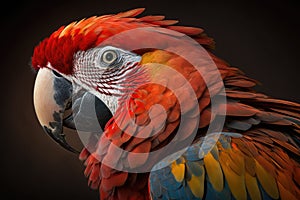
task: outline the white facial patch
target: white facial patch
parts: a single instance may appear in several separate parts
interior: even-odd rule
[[[125,50],[110,46],[103,47],[98,47],[90,49],[86,51],[80,51],[75,54],[74,59],[74,68],[73,81],[86,89],[91,93],[96,96],[103,101],[113,114],[115,113],[117,108],[119,99],[123,95],[125,90],[131,87],[130,84],[134,87],[133,83],[128,81],[129,75],[134,70],[136,70],[136,67],[141,60],[141,56]]]

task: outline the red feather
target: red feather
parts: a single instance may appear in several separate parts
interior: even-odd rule
[[[230,128],[237,132],[241,132],[244,137],[231,139],[233,148],[242,152],[245,156],[246,169],[250,175],[254,176],[256,172],[253,168],[254,161],[250,158],[255,158],[265,170],[271,173],[278,183],[281,197],[292,198],[296,187],[292,188],[287,186],[292,182],[292,175],[295,182],[299,185],[300,169],[293,156],[300,156],[299,148],[293,143],[291,137],[299,137],[299,127],[293,121],[299,119],[300,104],[270,98],[265,95],[254,92],[252,87],[256,85],[257,81],[248,78],[239,70],[210,53],[209,54],[218,68],[225,85],[228,97],[227,103],[219,106],[219,111],[226,111],[228,116],[226,131]],[[131,97],[129,114],[123,113],[121,109],[117,111],[116,115],[106,124],[105,133],[107,140],[100,139],[99,144],[104,159],[109,159],[117,163],[121,160],[127,159],[133,167],[146,166],[148,157],[137,160],[133,157],[114,153],[113,144],[125,150],[138,153],[143,152],[149,152],[164,146],[175,135],[181,119],[180,109],[190,117],[191,122],[183,128],[184,133],[180,139],[184,139],[193,132],[193,128],[198,121],[193,120],[199,113],[195,113],[197,106],[200,111],[199,133],[205,129],[214,118],[216,113],[211,112],[210,94],[205,86],[202,78],[195,70],[193,66],[181,57],[175,56],[165,51],[159,51],[160,55],[164,54],[165,61],[153,60],[153,62],[166,64],[181,73],[191,84],[197,98],[195,105],[188,91],[182,90],[178,95],[187,103],[181,106],[173,93],[166,88],[151,84],[136,91]],[[179,39],[186,34],[190,36],[200,44],[209,49],[214,47],[214,41],[204,33],[202,29],[193,27],[169,26],[178,22],[174,20],[164,20],[164,16],[146,16],[139,19],[134,17],[141,13],[145,9],[137,9],[113,15],[108,15],[100,17],[92,17],[59,29],[35,47],[32,59],[34,69],[46,67],[49,62],[52,67],[64,74],[73,74],[73,56],[79,49],[83,51],[95,47],[108,38],[121,32],[139,27],[162,27],[166,29],[158,29],[163,38],[170,36]],[[120,172],[103,164],[85,149],[80,153],[80,159],[85,161],[86,168],[84,173],[89,178],[89,185],[93,188],[99,188],[101,199],[150,199],[148,184],[149,173],[139,174]],[[167,112],[166,121],[159,112],[155,113],[155,117],[150,119],[148,115],[149,109],[157,103],[162,105]],[[146,39],[147,31],[135,35],[144,44],[156,44],[162,41],[156,38]],[[174,77],[170,78],[167,74],[162,74],[169,79],[167,83],[180,88],[183,84]],[[282,174],[278,173],[277,168],[290,171],[291,177],[286,179],[278,179]],[[284,133],[269,127],[273,125],[291,131]],[[133,127],[129,125],[129,120],[135,120],[141,127]],[[206,78],[213,82],[213,72],[209,72]],[[141,134],[151,136],[147,138],[132,137],[133,133],[136,137]],[[127,47],[135,46],[129,41],[123,41]],[[225,95],[215,89],[213,94]],[[170,45],[167,41],[163,45],[164,49]],[[172,35],[168,29],[178,31]],[[152,133],[156,131],[160,132],[152,137]],[[287,114],[298,119],[288,118]],[[154,50],[149,53],[156,54]],[[152,119],[156,123],[151,124]],[[118,127],[116,121],[120,122]]]

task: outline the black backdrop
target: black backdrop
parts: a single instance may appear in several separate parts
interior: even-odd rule
[[[59,147],[43,132],[36,119],[32,102],[32,92],[35,75],[30,69],[29,64],[34,46],[41,40],[61,26],[84,17],[113,13],[139,7],[147,7],[145,14],[164,14],[167,18],[180,20],[180,25],[191,25],[204,28],[208,34],[215,39],[217,46],[215,53],[233,65],[239,67],[251,77],[258,80],[263,84],[258,89],[274,97],[296,101],[300,102],[299,54],[300,41],[299,36],[299,7],[289,1],[219,1],[221,2],[199,0],[195,1],[187,0],[182,1],[130,0],[121,0],[61,1],[53,0],[48,2],[42,1],[7,2],[6,6],[1,5],[1,80],[1,130],[1,183],[0,194],[9,197],[3,199],[98,199],[98,193],[87,188],[87,182],[83,175],[83,166],[77,157]]]

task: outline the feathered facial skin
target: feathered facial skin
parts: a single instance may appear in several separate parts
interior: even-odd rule
[[[141,56],[121,49],[110,46],[92,48],[85,51],[79,51],[75,53],[73,71],[72,75],[61,74],[48,63],[47,67],[39,70],[36,80],[36,86],[34,92],[34,101],[35,109],[41,124],[50,136],[63,147],[73,152],[77,151],[65,142],[62,126],[64,125],[69,128],[76,129],[73,118],[79,118],[78,113],[71,113],[65,117],[64,114],[67,110],[76,109],[70,105],[78,99],[86,95],[86,91],[96,96],[98,99],[92,101],[97,101],[98,107],[102,111],[98,115],[99,121],[103,128],[108,120],[116,111],[119,103],[125,102],[126,98],[125,94],[129,94],[137,88],[140,83],[146,83],[147,77],[145,70],[140,66]],[[72,95],[73,91],[77,94],[81,94],[80,97]],[[50,116],[45,116],[46,113],[50,113]],[[121,102],[119,97],[123,97]],[[86,131],[91,128],[86,127]],[[90,103],[95,103],[90,100]],[[84,117],[82,115],[80,119]]]
[[[90,49],[86,51],[80,51],[75,54],[74,59],[74,71],[71,79],[79,85],[81,85],[100,99],[107,105],[113,114],[115,113],[119,102],[119,98],[126,94],[130,94],[129,90],[135,88],[142,82],[146,83],[147,77],[144,69],[140,66],[141,56],[121,49],[110,46],[106,46],[104,47],[98,47]]]
[[[86,166],[84,173],[91,188],[99,190],[100,198],[113,200],[128,199],[134,200],[147,199],[281,199],[297,200],[300,195],[300,104],[273,98],[255,91],[254,87],[257,82],[213,54],[214,41],[199,28],[182,26],[176,26],[177,20],[164,20],[164,16],[152,16],[136,17],[145,9],[135,9],[123,13],[87,18],[60,28],[35,47],[32,59],[32,66],[37,72],[34,90],[34,105],[37,117],[45,132],[64,148],[73,152],[78,152],[66,140],[63,129],[65,127],[88,133],[103,131],[94,143],[87,143],[79,156]],[[188,36],[193,41],[192,45],[201,45],[208,58],[201,62],[204,73],[197,73],[196,66],[182,57],[174,53],[170,49],[188,52],[190,56],[197,59],[201,57],[194,48],[176,46],[174,41],[179,41]],[[150,172],[155,162],[149,154],[164,149],[172,151],[162,152],[162,156],[177,155],[176,159],[158,161],[164,167]],[[225,123],[217,124],[220,129],[217,140],[213,143],[204,141],[210,125],[222,118]],[[177,148],[165,148],[174,138]],[[213,100],[219,100],[226,97],[226,101],[221,101],[213,108]],[[124,37],[114,37],[132,30],[135,34],[128,34]],[[189,146],[182,145],[195,133]],[[126,169],[149,169],[140,173]],[[211,60],[216,69],[210,69],[207,60]],[[159,37],[148,37],[155,31]],[[190,85],[191,90],[184,89],[186,85]],[[216,80],[216,75],[220,76],[220,81]],[[220,85],[226,89],[220,91]],[[183,130],[178,135],[177,130]],[[204,154],[203,149],[209,149]],[[140,32],[135,30],[142,27]],[[138,45],[144,48],[137,49]],[[118,149],[124,150],[121,154]]]

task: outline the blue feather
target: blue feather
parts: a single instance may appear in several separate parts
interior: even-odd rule
[[[186,165],[188,168],[186,169],[190,171],[189,172],[196,176],[201,176],[203,173],[203,171],[200,167],[200,163],[198,162],[192,162],[188,161],[187,163],[186,161]]]
[[[213,187],[209,181],[206,181],[206,185],[204,197],[206,198],[203,198],[208,200],[212,199],[217,200],[232,199],[233,197],[230,190],[227,182],[225,181],[223,190],[221,192],[215,191]],[[206,177],[206,180],[208,179],[207,175]]]
[[[200,147],[197,145],[193,145],[189,147],[188,147],[187,151],[184,154],[184,158],[185,156],[186,160],[193,161],[198,161],[199,159],[198,152],[199,154]]]

